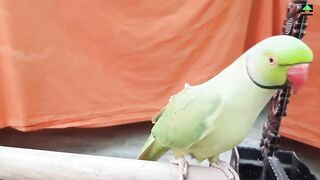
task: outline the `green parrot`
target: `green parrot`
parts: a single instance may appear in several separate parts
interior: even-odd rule
[[[138,159],[145,160],[157,160],[166,152],[171,149],[176,158],[182,158],[186,155],[190,155],[200,162],[207,159],[211,162],[217,162],[219,154],[229,150],[238,145],[246,136],[260,113],[273,95],[289,81],[290,81],[294,89],[298,89],[306,77],[308,65],[313,60],[313,54],[310,48],[300,40],[290,36],[281,35],[268,38],[260,42],[248,50],[234,62],[213,78],[201,84],[193,86],[187,86],[177,94],[171,97],[168,104],[152,118],[152,122],[155,123]]]

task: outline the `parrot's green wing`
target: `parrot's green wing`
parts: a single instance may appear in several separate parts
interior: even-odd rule
[[[187,148],[201,139],[206,135],[209,129],[220,113],[222,108],[222,103],[221,96],[210,88],[201,86],[194,86],[183,90],[172,98],[165,108],[158,113],[153,119],[157,121],[152,130],[152,134],[159,143],[164,146],[174,148]]]

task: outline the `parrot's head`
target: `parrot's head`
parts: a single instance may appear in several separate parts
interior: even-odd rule
[[[272,89],[278,89],[284,86],[288,80],[292,84],[293,90],[296,92],[306,79],[308,71],[308,66],[313,58],[313,54],[311,50],[305,43],[298,39],[290,36],[284,35],[278,35],[266,39],[262,41],[250,49],[247,54],[246,65],[246,69],[249,76],[254,83],[263,88]]]

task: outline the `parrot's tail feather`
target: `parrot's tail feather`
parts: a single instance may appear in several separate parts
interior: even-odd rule
[[[155,161],[157,160],[165,153],[169,150],[169,148],[161,146],[155,138],[151,135],[150,135],[147,141],[142,149],[141,153],[140,154],[137,158],[137,159],[144,160],[151,160]]]

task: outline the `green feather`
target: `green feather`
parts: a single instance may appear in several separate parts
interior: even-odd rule
[[[157,160],[165,153],[170,149],[161,145],[157,142],[152,135],[150,135],[147,141],[142,149],[141,153],[138,157],[137,159],[144,160]]]
[[[206,132],[206,129],[211,126],[214,120],[213,116],[218,115],[221,108],[221,99],[220,94],[212,93],[209,88],[201,86],[194,86],[183,90],[172,98],[169,104],[168,104],[152,130],[152,134],[161,144],[165,146],[170,147],[177,149],[182,149],[187,148],[195,142],[199,141],[203,137]]]

